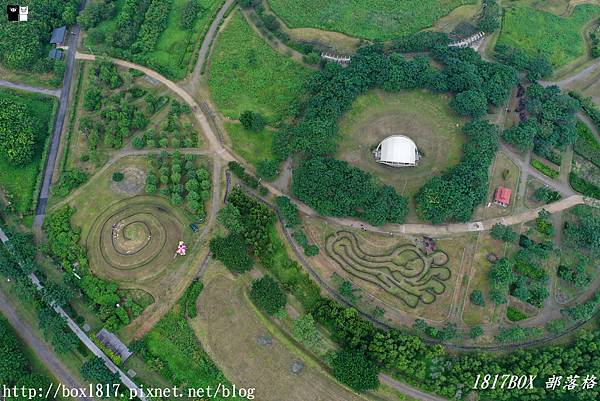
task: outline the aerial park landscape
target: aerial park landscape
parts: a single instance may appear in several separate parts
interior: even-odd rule
[[[163,389],[177,388],[190,398],[201,398],[197,390],[221,389],[208,398],[277,400],[596,400],[600,387],[591,384],[600,374],[598,311],[600,304],[600,143],[599,62],[600,3],[596,1],[422,1],[415,5],[384,0],[327,2],[266,0],[68,0],[32,0],[26,22],[0,21],[0,275],[0,306],[4,359],[19,354],[18,362],[0,369],[2,384],[45,388],[55,381],[76,389],[90,384],[121,384],[122,392],[55,397],[84,399],[109,398],[172,399]],[[531,382],[509,389],[488,382],[504,375]]]

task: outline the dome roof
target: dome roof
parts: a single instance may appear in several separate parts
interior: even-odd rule
[[[416,145],[411,139],[403,135],[394,135],[386,138],[380,143],[375,153],[380,163],[395,165],[415,165],[419,157]]]

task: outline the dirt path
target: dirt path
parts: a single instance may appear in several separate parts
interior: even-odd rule
[[[55,90],[43,88],[35,87],[19,83],[15,83],[7,81],[0,80],[0,87],[4,87],[12,89],[20,90],[28,92],[36,93],[56,97],[61,97],[61,89],[55,89]]]
[[[190,83],[192,93],[195,93],[198,85],[204,64],[210,51],[211,45],[222,21],[229,8],[235,3],[235,0],[227,0],[217,14],[205,36],[201,46],[196,64],[192,76]]]

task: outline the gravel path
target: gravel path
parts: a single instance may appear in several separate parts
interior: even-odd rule
[[[56,97],[61,97],[61,89],[50,89],[35,87],[19,83],[15,83],[3,80],[0,80],[0,87],[4,87],[12,89],[20,90],[35,93]]]

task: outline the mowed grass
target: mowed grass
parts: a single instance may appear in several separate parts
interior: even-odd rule
[[[190,322],[194,331],[213,359],[221,368],[227,377],[239,387],[256,387],[256,399],[263,401],[296,401],[317,400],[340,401],[356,401],[364,399],[343,387],[327,374],[323,370],[313,359],[307,358],[304,353],[278,331],[272,332],[273,327],[250,301],[246,293],[244,280],[240,278],[234,280],[220,271],[221,265],[211,265],[205,283],[205,287],[198,301],[198,317]],[[300,360],[305,366],[301,373],[297,375],[291,372],[291,367],[294,360]],[[258,336],[269,336],[274,343],[267,346],[257,345]]]
[[[210,386],[214,391],[219,385],[231,387],[224,375],[205,352],[198,341],[193,331],[188,324],[181,301],[179,302],[164,316],[144,338],[147,347],[155,362],[157,357],[161,362],[159,372],[177,387],[198,389]],[[240,399],[236,397],[223,397],[218,395],[210,399],[219,400]],[[237,324],[242,328],[246,324],[238,320]]]
[[[239,11],[236,11],[219,37],[212,55],[208,81],[212,97],[221,112],[228,117],[237,119],[243,111],[249,110],[261,113],[270,123],[279,121],[289,114],[291,106],[296,102],[311,71],[292,60],[276,52],[253,31]]]
[[[234,152],[250,163],[256,166],[259,161],[273,158],[272,151],[272,144],[274,132],[266,129],[256,132],[245,129],[240,123],[230,123],[226,122],[225,127],[231,140]]]
[[[36,147],[33,159],[30,163],[22,166],[16,166],[9,163],[4,158],[0,157],[0,185],[4,191],[11,197],[11,201],[16,210],[20,212],[25,212],[30,210],[33,205],[33,197],[36,185],[37,176],[43,167],[42,164],[45,141],[49,135],[49,129],[52,123],[56,101],[54,98],[41,95],[6,89],[0,89],[0,98],[18,102],[25,104],[29,115],[36,118],[37,124],[35,125],[36,141]]]
[[[425,28],[431,27],[436,20],[447,15],[456,8],[463,5],[474,4],[476,0],[422,0],[418,2],[407,0],[298,0],[294,1],[282,0],[268,0],[273,11],[277,14],[292,28],[304,28],[309,27],[338,32],[361,38],[387,40],[414,33]]]
[[[551,13],[523,6],[512,6],[505,11],[501,33],[497,43],[521,48],[533,56],[542,56],[548,59],[555,68],[564,66],[586,54],[586,45],[582,35],[582,31],[587,23],[600,14],[600,6],[588,4],[584,4],[576,7],[570,17],[561,17]]]
[[[462,147],[465,139],[461,129],[466,120],[457,116],[448,106],[449,97],[441,94],[434,94],[427,91],[411,91],[395,93],[388,93],[378,90],[373,90],[357,98],[351,110],[342,117],[339,130],[341,138],[336,158],[345,160],[370,173],[385,184],[394,186],[403,195],[414,195],[423,184],[433,175],[440,175],[444,170],[457,164],[462,159]],[[413,140],[422,156],[416,167],[395,168],[376,163],[372,151],[382,140],[391,135],[405,135]]]
[[[215,14],[225,0],[197,0],[202,7],[200,14],[193,29],[189,30],[182,29],[180,24],[182,12],[189,0],[173,0],[172,7],[168,19],[168,25],[161,35],[154,51],[147,54],[149,65],[154,67],[168,77],[179,80],[184,79],[187,73],[196,49],[203,38]]]

